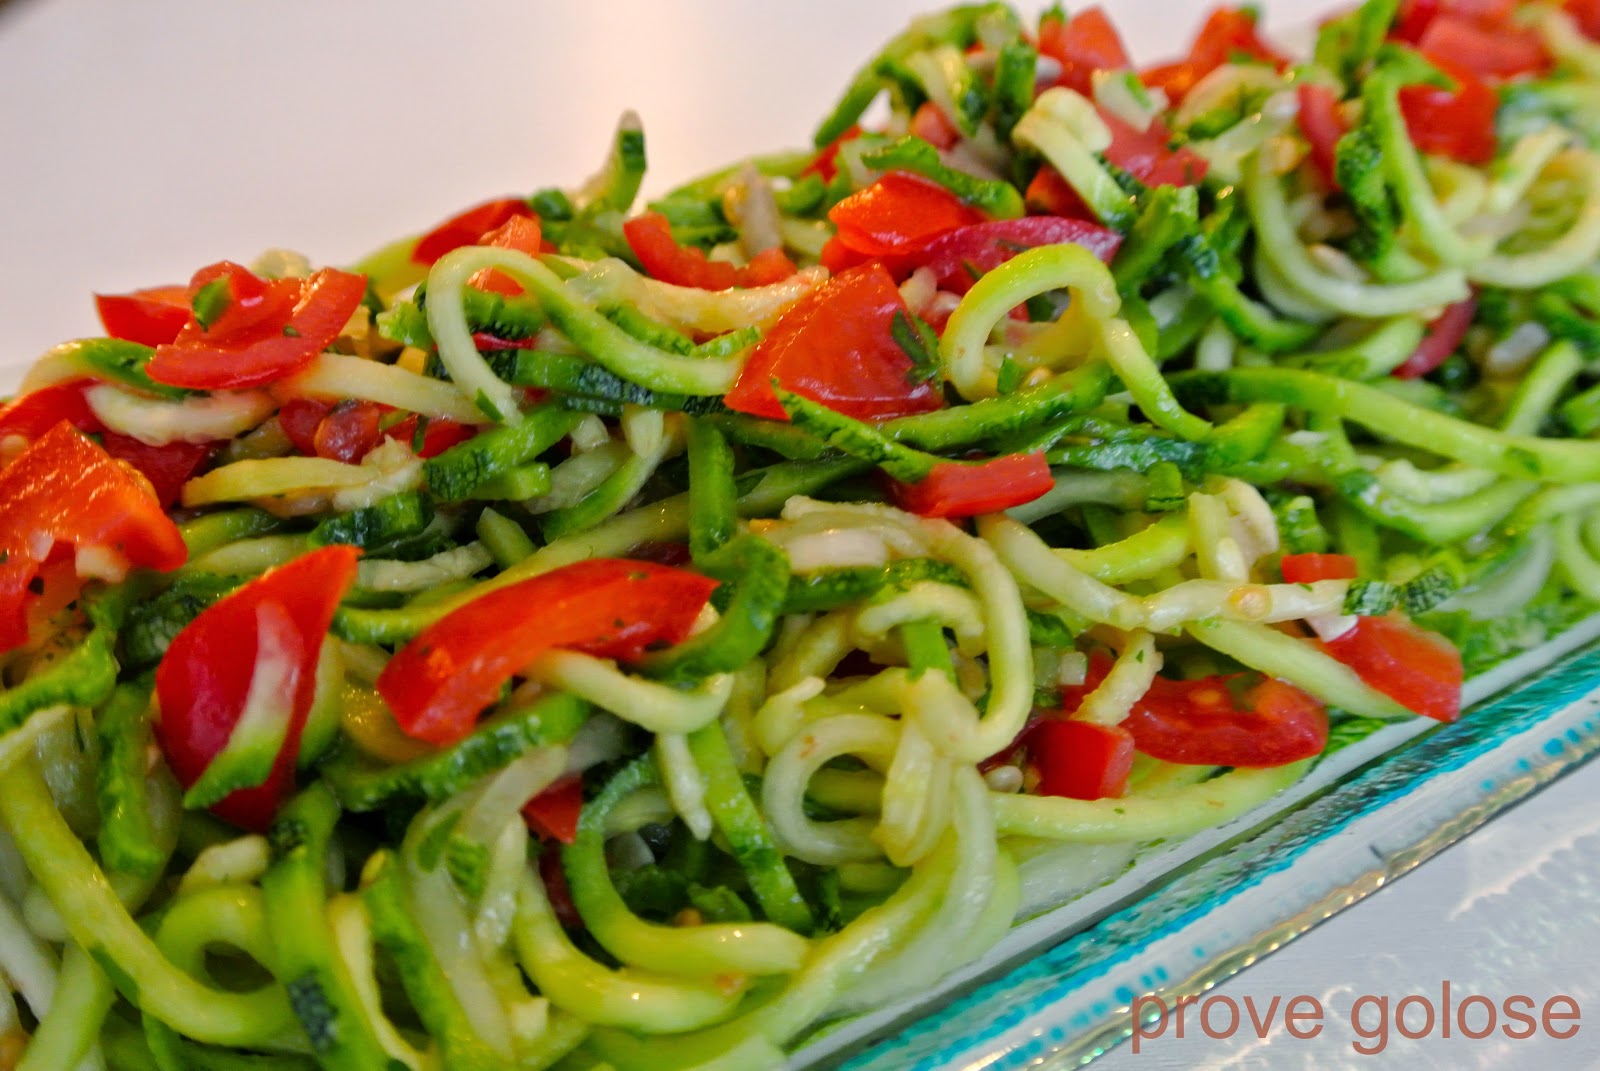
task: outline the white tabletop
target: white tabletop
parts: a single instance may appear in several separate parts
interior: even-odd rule
[[[196,266],[225,257],[246,261],[268,246],[296,247],[320,262],[346,262],[402,231],[419,229],[478,199],[580,180],[598,165],[617,114],[631,106],[644,116],[654,190],[750,151],[802,145],[856,65],[925,4],[909,0],[823,0],[778,4],[744,0],[424,3],[419,0],[297,0],[221,5],[204,0],[15,0],[0,7],[0,367],[24,363],[52,343],[96,330],[89,293],[183,281]],[[1327,1007],[1327,1029],[1309,1042],[1288,1037],[1279,1018],[1264,1048],[1246,1022],[1230,1040],[1210,1040],[1197,1030],[1120,1049],[1100,1065],[1112,1069],[1200,1067],[1589,1067],[1600,1060],[1600,912],[1600,766],[1584,768],[1426,866],[1241,975],[1216,992],[1266,1008],[1274,996],[1312,995]],[[1571,1042],[1391,1040],[1380,1057],[1353,1052],[1348,1009],[1358,995],[1436,994],[1446,978],[1460,995],[1575,997],[1584,1016]],[[1151,60],[1179,51],[1204,9],[1167,0],[1106,0],[1137,55]],[[1269,26],[1301,26],[1318,11],[1302,2],[1268,2]]]

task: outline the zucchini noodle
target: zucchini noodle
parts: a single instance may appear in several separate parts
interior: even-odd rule
[[[1514,15],[1549,51],[1552,66],[1488,80],[1496,123],[1416,122],[1418,100],[1468,92],[1391,34],[1395,3],[1373,0],[1325,26],[1314,60],[1295,67],[1241,37],[1224,61],[1078,73],[1004,5],[969,5],[919,19],[860,70],[808,151],[746,159],[639,204],[646,159],[642,124],[628,112],[586,183],[489,201],[338,272],[283,253],[258,262],[299,312],[230,329],[234,289],[196,286],[175,342],[80,338],[43,354],[0,424],[0,1044],[21,1045],[20,1070],[253,1066],[396,1071],[767,1069],[797,1065],[843,1021],[928,995],[1026,921],[1131,873],[1153,880],[1165,845],[1259,812],[1331,753],[1401,719],[1458,717],[1463,680],[1551,638],[1600,606],[1600,49],[1564,11],[1532,5]]]

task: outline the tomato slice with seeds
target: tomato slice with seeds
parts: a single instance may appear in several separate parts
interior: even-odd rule
[[[1277,678],[1266,678],[1234,695],[1251,675],[1236,675],[1179,681],[1158,677],[1122,724],[1138,750],[1153,757],[1180,764],[1243,767],[1274,767],[1319,755],[1327,744],[1329,728],[1325,705],[1307,693]]]

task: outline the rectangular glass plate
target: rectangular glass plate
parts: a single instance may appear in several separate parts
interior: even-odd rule
[[[1073,1067],[1088,1062],[1131,1034],[1131,1001],[1152,992],[1168,1002],[1208,989],[1406,872],[1600,750],[1600,615],[1581,622],[1547,644],[1509,660],[1467,683],[1468,712],[1451,726],[1420,719],[1395,724],[1330,757],[1299,783],[1247,815],[1140,858],[1117,879],[1018,926],[983,960],[954,974],[926,994],[851,1021],[814,1040],[797,1054],[797,1066],[870,1071],[919,1071]]]

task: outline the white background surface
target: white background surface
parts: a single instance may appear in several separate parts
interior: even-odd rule
[[[246,261],[268,246],[296,247],[318,262],[340,263],[483,198],[580,181],[598,164],[618,112],[632,106],[644,116],[655,190],[748,152],[802,145],[856,65],[923,4],[901,0],[823,0],[778,4],[730,0],[452,4],[436,0],[274,0],[270,3],[0,0],[0,367],[16,367],[59,340],[96,331],[89,293],[184,281],[196,267],[224,257]],[[1298,1042],[1277,1029],[1265,1045],[1245,1025],[1232,1040],[1160,1038],[1136,1056],[1125,1046],[1098,1065],[1112,1071],[1140,1068],[1600,1067],[1600,766],[1582,770],[1406,878],[1223,986],[1235,1000],[1314,995],[1330,1009],[1322,1037]],[[1435,993],[1446,977],[1460,994],[1574,995],[1583,1011],[1582,1031],[1569,1043],[1411,1042],[1395,1037],[1381,1057],[1354,1054],[1347,1013],[1357,994]],[[1179,51],[1204,9],[1170,0],[1108,0],[1136,56],[1151,61]],[[1267,2],[1270,27],[1302,26],[1319,11],[1306,3]]]

